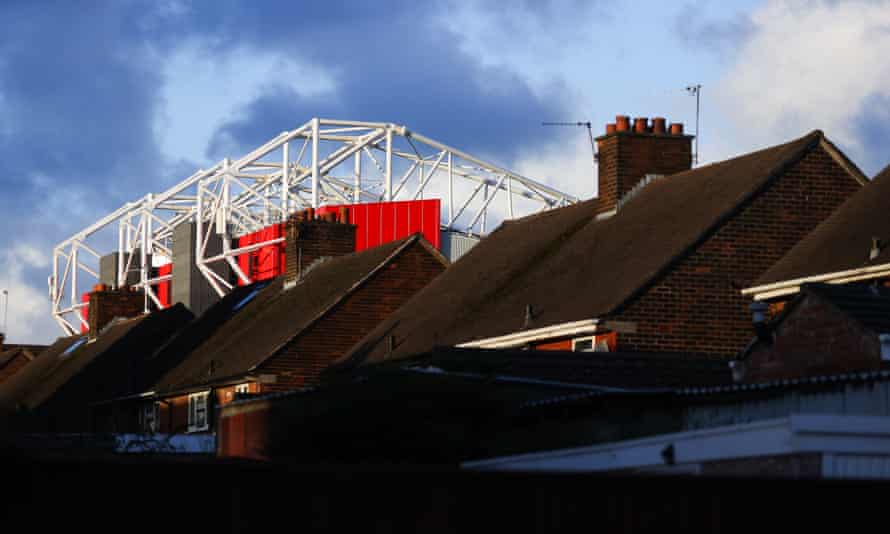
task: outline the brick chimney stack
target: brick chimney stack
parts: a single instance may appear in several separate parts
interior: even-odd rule
[[[312,208],[291,215],[286,224],[286,238],[285,247],[286,265],[285,284],[293,284],[305,274],[308,267],[320,258],[341,256],[355,252],[356,240],[356,226],[348,223],[348,215],[345,207],[336,213],[330,212],[318,217]]]
[[[618,115],[615,124],[606,124],[606,133],[596,139],[598,154],[599,169],[598,192],[599,204],[598,213],[614,212],[618,206],[618,201],[648,174],[668,175],[691,169],[692,161],[692,136],[683,134],[683,123],[673,123],[667,128],[665,119],[661,117],[653,118],[650,125],[648,118],[638,116],[631,124],[630,117],[623,115]]]
[[[144,310],[144,293],[125,286],[119,289],[112,289],[104,284],[98,284],[94,287],[94,291],[90,293],[88,314],[89,334],[90,339],[95,339],[101,329],[113,319],[117,317],[130,318],[142,314]]]

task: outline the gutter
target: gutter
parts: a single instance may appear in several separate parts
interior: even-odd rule
[[[890,263],[885,263],[865,267],[805,277],[752,287],[741,290],[742,296],[753,296],[754,300],[765,300],[799,292],[801,284],[815,282],[822,282],[834,284],[841,284],[890,276]]]
[[[505,335],[468,342],[456,345],[457,348],[471,348],[494,349],[519,347],[531,342],[558,337],[563,337],[587,334],[593,334],[603,330],[599,319],[594,318],[523,331]]]

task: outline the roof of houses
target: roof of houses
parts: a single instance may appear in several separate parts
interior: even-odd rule
[[[835,273],[870,266],[890,263],[890,219],[886,213],[890,205],[890,167],[887,167],[862,189],[848,199],[810,234],[790,250],[787,254],[756,281],[754,287],[831,273]],[[880,238],[882,246],[877,256],[870,259],[873,237]]]
[[[713,386],[732,383],[731,375],[725,361],[691,355],[663,353],[611,353],[506,349],[478,349],[439,347],[432,351],[407,360],[400,360],[391,364],[432,372],[441,372],[542,384],[585,386],[627,389],[650,389],[701,386]]]
[[[0,385],[0,412],[14,411],[18,404],[32,411],[47,401],[94,362],[108,354],[129,358],[148,355],[156,346],[152,341],[159,342],[194,316],[181,304],[148,315],[127,319],[120,319],[110,322],[93,341],[85,335],[61,338],[47,348],[28,365]],[[107,386],[107,391],[94,391],[97,396],[117,397],[129,393],[128,389],[133,387],[128,378],[115,376],[101,382]]]
[[[591,199],[571,206],[505,222],[364,339],[340,363],[345,365],[390,357],[404,358],[427,351],[438,345],[450,345],[584,319],[601,318],[620,309],[700,244],[782,173],[816,147],[822,147],[858,180],[865,180],[861,173],[817,130],[794,141],[652,181],[624,202],[615,215],[605,218],[597,217],[597,198]],[[526,322],[527,310],[531,311],[532,321]]]
[[[21,355],[30,361],[34,359],[35,353],[28,349],[23,347],[14,347],[0,352],[0,369],[4,368],[8,364],[19,355]]]
[[[252,290],[233,306],[241,309],[226,321],[223,328],[218,328],[193,350],[183,362],[161,378],[152,388],[159,393],[181,391],[227,380],[241,379],[255,367],[273,355],[366,281],[416,243],[446,262],[418,233],[406,238],[360,252],[332,258],[315,265],[292,288],[285,288],[285,277],[279,277],[271,281],[254,285]]]

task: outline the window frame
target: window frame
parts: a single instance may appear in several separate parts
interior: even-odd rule
[[[608,342],[605,335],[593,335],[591,336],[586,336],[572,339],[572,352],[596,352],[600,353],[607,352],[605,353],[612,352],[608,347]],[[590,349],[578,349],[577,345],[584,342],[590,342]],[[606,347],[606,350],[597,350],[597,346],[599,342],[605,343]]]
[[[159,403],[152,401],[152,402],[142,404],[140,411],[140,428],[143,433],[157,433],[159,430],[160,417],[159,408]],[[148,417],[150,412],[151,417]]]
[[[204,431],[209,429],[209,413],[210,391],[206,391],[189,394],[188,399],[188,432],[195,432]],[[203,420],[198,418],[199,411],[203,411]],[[200,421],[204,424],[199,424]]]

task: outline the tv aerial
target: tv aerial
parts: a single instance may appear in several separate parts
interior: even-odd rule
[[[594,139],[592,133],[592,126],[590,121],[583,122],[579,121],[580,122],[542,122],[542,126],[563,126],[586,127],[591,148],[593,165],[595,166],[598,160],[596,152]]]

